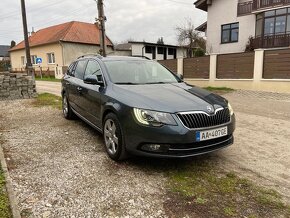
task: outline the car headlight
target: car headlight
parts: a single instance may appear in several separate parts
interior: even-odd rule
[[[231,107],[230,103],[228,103],[228,108],[230,112],[230,115],[233,115],[234,113],[232,106]]]
[[[134,111],[134,115],[138,122],[144,125],[161,126],[165,124],[168,125],[177,125],[176,121],[174,119],[170,113],[168,113],[153,111],[142,109],[134,108],[133,111]]]

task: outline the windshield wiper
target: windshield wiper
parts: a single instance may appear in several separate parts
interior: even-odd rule
[[[148,83],[144,83],[147,84],[168,84],[170,83],[162,82],[152,82]]]
[[[118,82],[114,84],[121,85],[138,85],[138,83],[126,82]]]

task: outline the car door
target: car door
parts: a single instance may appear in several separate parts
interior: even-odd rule
[[[71,85],[74,79],[74,73],[76,65],[76,62],[73,62],[69,67],[65,76],[64,79],[63,83],[66,93],[67,96],[69,101],[72,108],[75,108],[74,102],[72,101],[73,99],[73,90]]]
[[[84,106],[83,106],[81,101],[82,93],[83,80],[85,69],[87,64],[87,60],[85,59],[77,61],[75,68],[74,73],[70,79],[69,82],[70,82],[69,87],[69,100],[74,110],[81,115],[84,116],[85,112]]]
[[[101,97],[104,93],[105,87],[99,85],[95,85],[83,83],[82,90],[82,103],[85,108],[85,118],[87,119],[95,125],[99,127],[101,127]],[[89,75],[93,75],[97,77],[99,81],[100,80],[104,80],[103,79],[101,68],[98,62],[92,59],[90,60],[89,60],[86,68],[84,78]]]

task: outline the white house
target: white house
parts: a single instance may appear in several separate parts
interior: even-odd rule
[[[207,52],[212,53],[228,53],[241,52],[245,51],[246,46],[249,40],[249,37],[253,37],[252,44],[252,48],[268,48],[289,47],[290,43],[290,0],[199,0],[194,3],[197,9],[199,9],[207,12],[207,22],[199,26],[197,30],[205,32],[207,36]]]
[[[137,42],[139,41],[129,41],[128,43],[120,44],[116,46],[113,55],[132,56],[144,56],[154,60],[163,60],[174,59],[182,57],[185,57],[186,53],[186,49],[178,46],[172,45],[163,44],[151,43],[143,41]]]

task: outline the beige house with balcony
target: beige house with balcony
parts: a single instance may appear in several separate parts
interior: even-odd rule
[[[36,74],[42,73],[43,74],[55,76],[57,78],[61,78],[65,70],[73,60],[82,55],[89,54],[98,53],[100,49],[100,31],[95,24],[75,21],[69,22],[49,27],[40,30],[32,34],[29,38],[31,58],[32,63],[35,70]],[[25,70],[26,61],[24,40],[9,50],[10,54],[12,69],[15,72],[21,72]],[[108,53],[109,52],[113,51],[113,44],[107,36],[106,40]],[[42,63],[37,63],[37,58],[42,58]]]
[[[207,49],[208,53],[216,53],[220,54],[241,52],[245,51],[245,49],[250,37],[253,37],[252,44],[254,49],[263,48],[281,48],[290,46],[290,0],[209,0],[199,0],[194,3],[197,9],[199,9],[207,12],[207,22],[198,27],[197,30],[205,32],[207,37]]]

